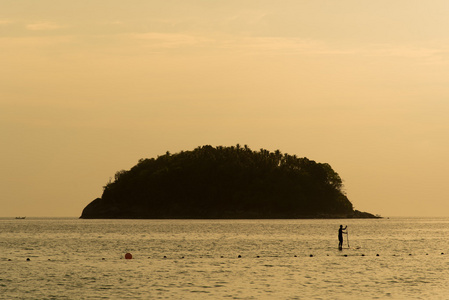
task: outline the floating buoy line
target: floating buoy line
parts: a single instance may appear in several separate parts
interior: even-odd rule
[[[379,253],[367,255],[363,253],[356,254],[341,254],[333,255],[333,257],[381,257]],[[429,256],[429,253],[417,254],[408,253],[408,254],[405,253],[400,255],[394,254],[386,256],[382,256],[385,257],[391,256],[394,257],[408,257]],[[292,257],[297,258],[304,258],[308,257],[310,258],[321,257],[314,254],[306,254],[300,255],[294,254]],[[240,259],[245,257],[240,254],[235,256],[228,256],[226,257],[222,255],[218,258],[224,259],[225,258],[230,259],[235,258]],[[127,260],[134,259],[133,255],[129,252],[119,259],[125,258]],[[156,259],[160,258],[165,260],[171,258],[165,255],[158,257],[152,257],[148,256],[147,259]],[[247,256],[244,258],[264,258],[260,254],[255,256]],[[173,256],[172,259],[184,259],[186,256]],[[265,256],[265,258],[281,258],[281,256]],[[441,256],[446,254],[442,252],[438,254],[432,254]],[[30,262],[31,260],[30,258],[26,258],[25,261]],[[14,260],[8,257],[7,261],[12,261]],[[331,255],[327,254],[322,256],[331,257]],[[196,258],[202,259],[205,256],[200,256]],[[56,260],[48,258],[48,261],[54,261]],[[107,260],[104,257],[100,260]],[[195,258],[194,256],[188,256],[191,258]],[[212,257],[206,256],[206,258],[214,258]],[[289,255],[284,257],[291,257]]]
[[[382,256],[378,253],[369,255],[367,255],[363,253],[358,253],[360,254],[352,254],[350,255],[346,254],[342,254],[334,255],[334,257],[338,256],[345,257],[380,257]],[[389,255],[395,257],[417,256],[421,256],[423,255],[428,256],[429,254],[428,253],[422,254],[416,254],[408,253],[410,254],[395,255],[397,254]],[[312,258],[316,257],[320,257],[314,254],[311,254],[307,255],[293,255],[294,258],[308,257]],[[243,255],[239,254],[239,255],[231,257],[226,257],[222,255],[220,257],[221,259],[226,258],[235,258],[240,259],[244,257]],[[175,256],[171,258],[174,259],[183,259],[186,257],[184,256]],[[263,256],[257,255],[255,256],[248,256],[245,258],[260,258]],[[170,258],[166,255],[159,257],[152,257],[158,259],[157,258],[167,259]],[[279,258],[282,256],[267,256],[264,258]],[[330,255],[326,253],[325,257],[330,257]],[[202,259],[203,257],[204,256],[199,256],[199,257],[195,257],[197,258]],[[437,255],[443,255],[446,253],[442,252],[441,253]],[[152,259],[153,258],[149,256],[148,255],[148,259]],[[196,258],[192,256],[191,256],[189,257],[192,258]],[[206,257],[209,258],[214,258],[212,257]],[[383,256],[386,257],[388,256]]]

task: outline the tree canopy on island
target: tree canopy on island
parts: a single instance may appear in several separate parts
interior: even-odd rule
[[[81,218],[289,218],[351,216],[359,212],[353,210],[352,204],[345,195],[341,178],[327,163],[320,163],[304,158],[299,158],[294,155],[282,154],[279,150],[272,152],[262,149],[253,152],[248,146],[214,147],[208,145],[174,154],[167,153],[156,158],[142,159],[128,171],[121,170],[115,174],[115,178],[105,185],[102,197],[94,200],[84,209]]]

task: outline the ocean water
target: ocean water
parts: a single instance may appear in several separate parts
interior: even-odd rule
[[[71,218],[28,218],[24,220],[1,218],[0,223],[0,299],[449,299],[449,218],[398,218],[367,220],[86,220]],[[337,235],[340,224],[348,225],[348,240],[345,236],[344,250],[339,251]],[[134,259],[125,259],[124,254],[130,252]]]

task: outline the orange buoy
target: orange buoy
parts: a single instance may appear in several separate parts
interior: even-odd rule
[[[125,255],[125,259],[132,259],[132,254],[130,253],[126,253]]]

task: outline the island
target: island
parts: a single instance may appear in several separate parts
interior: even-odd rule
[[[225,147],[201,146],[191,151],[182,151],[175,154],[167,153],[156,158],[142,159],[129,170],[118,171],[104,187],[103,195],[89,203],[82,212],[80,218],[89,219],[273,219],[328,218],[378,218],[372,214],[355,210],[345,194],[341,177],[326,163],[318,163],[312,160],[282,153],[278,150],[273,152],[263,149],[254,152],[247,146],[237,146]]]

